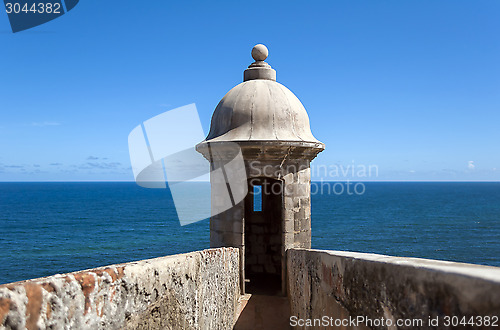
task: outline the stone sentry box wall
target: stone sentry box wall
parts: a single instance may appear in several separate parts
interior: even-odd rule
[[[252,293],[265,291],[269,294],[286,293],[286,250],[293,247],[300,248],[311,248],[310,166],[310,160],[298,158],[306,156],[309,149],[298,146],[291,148],[290,146],[280,147],[253,146],[243,145],[242,150],[248,175],[248,180],[241,183],[249,185],[247,198],[228,210],[212,217],[210,221],[210,239],[211,247],[233,246],[241,249],[241,268],[243,278],[247,279],[246,285]],[[270,250],[275,244],[266,249],[265,238],[265,229],[257,230],[247,229],[258,226],[251,220],[255,218],[252,206],[248,201],[253,199],[252,193],[252,182],[262,183],[263,178],[276,180],[262,186],[263,210],[258,216],[267,228],[273,227],[278,222],[280,230],[275,237],[267,237],[274,243],[279,243],[279,251]],[[272,203],[271,210],[266,208],[266,194],[274,192],[278,194],[282,203]],[[216,201],[220,191],[228,188],[224,184],[216,183],[212,188],[213,201]],[[276,267],[276,262],[280,264],[278,273]],[[253,243],[253,249],[246,246]],[[272,275],[279,275],[278,280]],[[287,160],[282,159],[288,154]],[[257,285],[251,284],[258,281]]]
[[[310,167],[308,159],[297,159],[299,155],[290,148],[279,151],[275,148],[274,156],[283,158],[283,154],[288,154],[289,160],[277,159],[271,159],[265,160],[266,157],[272,158],[273,154],[265,148],[261,148],[264,153],[260,157],[260,161],[254,160],[249,162],[250,166],[247,168],[249,176],[249,194],[246,201],[254,199],[251,193],[253,182],[261,184],[262,198],[262,212],[254,212],[251,203],[246,203],[244,222],[244,242],[245,276],[249,281],[247,285],[251,292],[267,291],[266,293],[286,292],[285,284],[286,280],[286,250],[293,247],[302,248],[311,248],[310,187]],[[255,226],[255,218],[263,222],[260,226]],[[247,153],[247,159],[252,157]]]
[[[211,247],[231,246],[240,248],[241,286],[242,292],[248,291],[252,293],[264,290],[268,294],[278,293],[286,294],[286,250],[293,247],[310,248],[311,242],[310,197],[310,161],[324,149],[324,144],[320,142],[312,135],[306,110],[294,94],[284,86],[276,82],[276,72],[264,61],[269,53],[264,45],[256,45],[252,51],[254,61],[244,73],[244,82],[231,89],[220,102],[214,112],[209,133],[206,140],[197,145],[197,149],[211,162],[212,168],[221,168],[232,158],[217,159],[213,157],[214,152],[224,158],[224,148],[228,149],[227,144],[236,144],[244,159],[244,170],[241,180],[233,179],[230,183],[211,176],[212,204],[213,214],[210,221],[210,237]],[[222,212],[214,212],[220,205],[230,189],[238,186],[247,188],[249,193],[244,200],[234,202],[234,206]],[[253,185],[262,185],[263,211],[254,211],[252,203]]]

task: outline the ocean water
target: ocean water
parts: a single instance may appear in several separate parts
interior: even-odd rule
[[[206,220],[180,227],[169,189],[144,189],[133,183],[0,183],[0,283],[4,283],[107,265],[209,248],[209,222]],[[347,193],[345,183],[341,194],[340,184],[315,182],[312,186],[312,248],[366,252],[400,256],[419,257],[500,266],[500,183],[364,183],[365,194]],[[356,191],[361,193],[361,185]]]

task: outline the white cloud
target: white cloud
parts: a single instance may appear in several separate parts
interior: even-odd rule
[[[38,127],[53,126],[57,126],[61,125],[61,124],[57,122],[53,122],[46,121],[42,122],[34,122],[30,125]]]
[[[81,169],[94,169],[92,168],[99,169],[116,169],[120,167],[122,163],[118,162],[86,162],[86,163],[78,167]]]
[[[476,168],[475,167],[474,161],[468,161],[468,168],[472,170]]]

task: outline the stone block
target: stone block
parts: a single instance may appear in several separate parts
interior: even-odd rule
[[[309,195],[309,193],[308,184],[298,184],[294,186],[294,196],[297,197],[308,197]]]
[[[272,245],[281,245],[282,241],[282,237],[281,232],[280,234],[274,235],[271,236],[269,242]]]
[[[300,207],[306,207],[304,208],[309,207],[310,209],[311,204],[310,197],[303,197],[301,198],[300,199]]]
[[[225,225],[225,221],[221,220],[222,219],[217,219],[215,220],[211,220],[210,223],[210,230],[222,232],[222,231],[226,231]]]
[[[302,207],[301,208],[297,210],[294,214],[294,220],[297,221],[301,221],[307,218],[307,217],[305,213],[305,209],[306,208]]]
[[[214,230],[215,231],[210,231],[210,243],[211,247],[221,247],[226,246],[226,244],[223,239],[222,233]]]
[[[282,257],[281,253],[280,255],[272,255],[271,259],[271,263],[274,264],[279,264],[281,261]]]
[[[295,233],[295,242],[300,244],[305,242],[306,243],[311,241],[311,233],[308,231],[301,231]]]
[[[264,269],[262,265],[249,265],[250,270],[255,273],[263,273],[264,271]]]
[[[292,233],[284,233],[283,236],[283,244],[285,249],[291,248],[293,245],[295,241],[295,233],[291,232]]]
[[[251,228],[252,234],[263,234],[264,232],[264,227],[259,225],[252,225]]]
[[[283,231],[284,233],[289,232],[293,232],[294,230],[294,226],[295,220],[294,222],[293,216],[290,220],[290,218],[286,218],[283,223]]]
[[[277,268],[272,264],[265,264],[264,267],[266,273],[271,274],[276,274],[277,272]]]
[[[283,181],[285,185],[289,185],[294,183],[294,177],[293,173],[288,173],[283,176]]]
[[[310,180],[311,176],[310,172],[310,168],[303,168],[298,174],[298,182],[304,184],[310,184]]]
[[[240,203],[236,205],[231,209],[233,214],[233,216],[232,216],[235,221],[240,221],[243,219],[244,215],[244,204],[245,203],[241,202]]]
[[[244,232],[243,227],[243,222],[241,221],[234,221],[232,224],[232,231],[235,233],[242,233]]]
[[[264,245],[256,244],[257,245],[252,245],[251,250],[252,248],[251,253],[254,254],[264,254],[268,251],[266,251]]]
[[[225,242],[226,242],[231,246],[235,247],[243,245],[243,234],[239,233],[230,232],[226,232],[223,234],[223,238]]]
[[[248,265],[257,264],[257,255],[253,254],[251,254],[246,257],[245,262]]]
[[[258,264],[264,265],[272,263],[271,262],[271,256],[267,254],[261,254],[257,255]]]
[[[311,212],[311,206],[306,204],[307,205],[304,205],[300,208],[302,209],[304,213],[304,217],[309,218],[310,218]]]

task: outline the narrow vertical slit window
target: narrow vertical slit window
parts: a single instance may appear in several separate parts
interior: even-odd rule
[[[258,185],[254,185],[253,188],[253,210],[254,212],[258,212],[262,211],[262,186]]]

